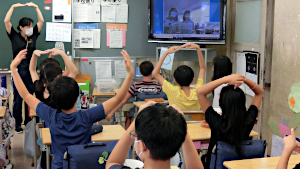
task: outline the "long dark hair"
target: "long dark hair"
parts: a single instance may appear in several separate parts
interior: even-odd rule
[[[222,56],[216,56],[213,61],[214,69],[212,80],[213,81],[228,75],[232,74],[232,63],[230,59],[226,56],[224,55],[220,55]]]
[[[190,11],[188,10],[187,9],[184,13],[183,17],[183,21],[186,21],[186,16],[184,15],[189,14],[190,14]],[[189,18],[189,20],[190,20],[190,19]]]
[[[169,12],[169,14],[167,18],[167,19],[171,20],[178,21],[178,12],[175,8],[171,8]],[[177,13],[177,16],[176,17],[172,17],[171,14],[172,10],[173,11]]]
[[[46,89],[44,88],[49,88],[51,84],[54,80],[58,76],[62,74],[62,70],[60,66],[58,61],[54,59],[48,58],[44,60],[40,63],[40,75],[39,79],[36,83],[35,87],[37,91],[43,91]],[[46,83],[46,87],[45,85]]]
[[[242,147],[241,144],[242,141],[247,139],[246,134],[246,123],[245,125],[246,117],[246,109],[245,104],[246,100],[244,92],[239,88],[235,89],[233,85],[230,85],[223,88],[220,95],[220,105],[222,112],[221,128],[220,129],[221,133],[228,136],[226,142],[227,142],[232,145],[234,145],[240,157],[243,157]]]

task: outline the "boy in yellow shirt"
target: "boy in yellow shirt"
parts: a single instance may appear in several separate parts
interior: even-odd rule
[[[167,94],[170,105],[174,104],[178,106],[182,110],[200,110],[200,105],[197,96],[196,89],[203,85],[203,81],[205,74],[206,68],[203,56],[199,46],[193,43],[187,43],[181,46],[174,46],[169,48],[161,57],[152,73],[155,78],[163,87],[163,91]],[[180,86],[175,86],[163,78],[160,74],[160,70],[165,58],[169,54],[177,52],[181,48],[196,49],[198,54],[200,70],[196,86],[191,90],[190,85],[194,80],[194,74],[193,70],[189,67],[185,65],[180,66],[176,69],[174,73],[175,83]]]

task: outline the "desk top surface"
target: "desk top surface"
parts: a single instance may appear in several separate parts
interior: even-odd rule
[[[275,169],[280,159],[280,157],[266,157],[266,158],[248,159],[244,160],[226,161],[223,163],[225,167],[229,168],[230,169],[241,169],[239,168],[248,169],[261,169],[259,168],[268,169]],[[299,164],[300,160],[300,155],[292,155],[289,160],[288,165],[288,169],[290,169],[294,168],[296,164]]]
[[[206,128],[201,126],[201,123],[191,123],[187,124],[187,130],[190,136],[193,141],[208,140],[211,138],[211,132],[210,128]],[[257,136],[258,136],[258,133],[254,131],[251,131],[250,136],[250,137]]]
[[[103,131],[100,133],[93,135],[92,136],[92,141],[95,142],[103,142],[107,141],[120,140],[120,139],[123,135],[125,133],[125,129],[120,125],[103,125]],[[50,129],[48,128],[42,128],[42,141],[44,145],[51,145],[51,138]]]
[[[115,92],[111,93],[99,93],[97,88],[95,87],[93,90],[93,91],[92,95],[95,96],[115,96]]]
[[[36,112],[32,109],[30,109],[30,114],[29,112],[30,116],[31,117],[36,117],[37,116]]]
[[[125,129],[120,125],[103,125],[103,131],[100,133],[93,135],[92,136],[92,141],[95,142],[103,142],[107,141],[120,140],[124,133],[125,133]]]
[[[132,103],[139,108],[141,106],[147,102],[144,101],[137,101]],[[169,103],[169,101],[167,100],[165,100],[164,103]]]

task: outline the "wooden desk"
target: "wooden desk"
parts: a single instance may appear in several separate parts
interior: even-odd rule
[[[103,131],[100,133],[93,135],[92,136],[92,141],[95,142],[102,142],[116,140],[120,140],[124,133],[125,133],[125,129],[120,125],[103,125]]]
[[[144,101],[137,101],[132,103],[138,108],[147,102]],[[164,103],[169,103],[168,100],[165,100]]]
[[[280,157],[266,157],[266,158],[248,159],[244,160],[226,161],[222,164],[226,167],[230,169],[263,169],[275,169],[280,159]],[[288,169],[290,169],[294,168],[296,164],[299,164],[300,160],[300,155],[292,155],[289,160],[288,167]]]
[[[92,94],[94,97],[93,103],[97,104],[95,103],[97,103],[97,98],[99,97],[110,98],[114,96],[115,96],[116,93],[115,92],[111,93],[99,93],[97,88],[96,87],[93,89],[93,93]]]
[[[50,129],[48,128],[42,128],[41,131],[42,137],[42,141],[43,145],[51,145],[52,144],[51,139]]]
[[[6,106],[0,106],[0,118],[3,118],[5,116],[6,110]],[[2,136],[2,135],[1,134],[1,136]]]
[[[29,114],[31,118],[32,116],[32,122],[35,127],[36,125],[36,120],[37,116],[36,112],[32,109],[30,109],[30,113]],[[36,138],[36,134],[35,130],[32,130],[33,134],[33,141],[34,139],[33,144],[33,146],[34,152],[36,152],[36,146],[35,146],[37,141]],[[35,153],[34,153],[33,162],[35,168],[37,165],[37,158],[36,153]]]
[[[209,140],[211,137],[211,130],[208,128],[201,127],[200,123],[191,123],[187,124],[187,131],[193,141]],[[258,133],[254,131],[251,131],[250,135],[249,135],[250,137],[257,136],[258,136]]]

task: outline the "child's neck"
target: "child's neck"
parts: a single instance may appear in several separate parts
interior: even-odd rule
[[[152,75],[148,76],[144,76],[143,79],[144,82],[152,82]]]
[[[156,168],[163,169],[170,169],[170,160],[163,161],[159,160],[154,160],[150,158],[147,158],[144,162],[144,169],[158,169]]]
[[[181,86],[182,91],[183,90],[187,97],[191,96],[190,95],[190,90],[191,90],[189,86]]]
[[[67,114],[70,114],[77,111],[76,106],[74,106],[74,107],[68,110],[63,110],[61,111]]]

